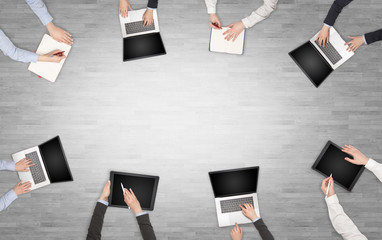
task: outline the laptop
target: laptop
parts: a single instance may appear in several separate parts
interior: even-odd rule
[[[225,40],[226,35],[222,34],[230,28],[224,27],[220,28],[222,29],[217,29],[211,28],[211,33],[210,40],[209,51],[214,52],[226,53],[233,54],[243,54],[244,44],[245,30],[242,31],[239,35],[235,41],[230,40],[230,41]]]
[[[124,201],[124,188],[129,189],[131,188],[140,203],[142,209],[151,211],[154,210],[154,206],[156,197],[159,180],[159,176],[155,176],[138,174],[122,172],[110,171],[111,193],[109,197],[109,205],[113,207],[130,208]]]
[[[257,194],[257,186],[259,171],[259,166],[246,168],[219,171],[209,172],[210,179],[215,198],[215,202],[219,227],[231,226],[237,224],[250,223],[252,222],[242,214],[240,204],[249,203],[254,206],[257,216],[260,216]]]
[[[167,54],[160,34],[158,18],[157,14],[157,10],[153,10],[153,24],[149,26],[143,26],[143,16],[146,10],[147,9],[141,9],[128,12],[128,17],[124,18],[119,15],[120,23],[122,32],[123,42],[123,61],[128,61],[137,59]]]
[[[41,78],[43,78],[51,82],[55,82],[66,60],[67,59],[63,59],[60,63],[50,62],[33,62],[29,64],[28,70],[36,74]],[[43,38],[36,52],[38,54],[46,54],[57,49],[65,52],[63,53],[67,58],[72,46],[62,43],[55,40],[50,36],[48,34],[44,34]]]
[[[325,47],[319,46],[316,40],[319,33],[314,36],[307,42],[302,45],[289,53],[290,56],[316,87],[318,88],[327,77],[335,70],[354,55],[354,52],[349,52],[345,50],[349,47],[345,45],[344,46],[345,42],[334,28],[335,27],[331,27],[330,30],[329,42],[325,44]]]
[[[73,179],[59,136],[56,136],[46,142],[34,147],[12,154],[12,158],[16,163],[24,158],[30,159],[34,164],[34,166],[29,167],[30,171],[28,172],[18,172],[20,180],[24,182],[30,181],[32,185],[30,190],[34,190],[48,185],[52,183],[64,182],[69,181],[73,181]]]
[[[342,151],[340,147],[334,143],[330,141],[328,141],[315,162],[312,167],[316,171],[317,171],[326,177],[329,177],[332,173],[335,183],[349,191],[353,188],[364,170],[364,166],[360,165],[356,165],[349,162],[345,160],[345,156],[353,160],[352,156]]]

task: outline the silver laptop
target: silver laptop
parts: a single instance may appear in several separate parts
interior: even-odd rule
[[[44,143],[34,147],[29,148],[11,155],[15,163],[25,158],[30,159],[34,164],[34,166],[29,167],[30,172],[18,172],[19,177],[22,182],[30,181],[32,186],[31,185],[31,190],[32,190],[46,186],[52,183],[71,181],[73,181],[72,175],[66,159],[64,151],[59,136],[57,136]]]
[[[129,37],[146,34],[159,32],[159,25],[158,21],[157,10],[153,10],[153,22],[154,23],[149,26],[143,26],[143,16],[146,10],[146,8],[144,9],[129,11],[128,13],[128,17],[124,18],[120,15],[119,16],[122,33],[123,38]]]
[[[242,214],[240,206],[245,203],[249,203],[254,206],[257,216],[260,217],[259,207],[257,193],[257,186],[259,171],[259,166],[253,167],[229,170],[209,172],[209,175],[215,197],[215,201],[218,223],[219,227],[231,226],[236,224],[251,223],[251,221]]]

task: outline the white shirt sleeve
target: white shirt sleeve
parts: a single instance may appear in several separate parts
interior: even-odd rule
[[[372,159],[369,159],[368,163],[365,166],[367,169],[374,173],[377,178],[382,182],[382,164],[379,163]]]
[[[251,15],[243,19],[242,20],[242,21],[246,28],[247,28],[251,27],[269,17],[272,12],[276,9],[276,7],[278,0],[264,0],[264,4],[260,7],[257,10],[253,11]],[[206,2],[208,1],[206,0],[205,0]]]
[[[207,10],[208,14],[215,13],[216,13],[216,8],[217,0],[205,0],[206,6],[207,6]]]
[[[333,195],[333,196],[326,198],[325,198],[328,208],[329,213],[329,217],[335,230],[342,236],[344,240],[367,240],[367,238],[359,231],[357,227],[349,217],[347,216],[339,202],[337,195]]]

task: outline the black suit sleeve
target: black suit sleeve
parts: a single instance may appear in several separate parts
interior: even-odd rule
[[[262,219],[258,219],[254,224],[254,225],[258,231],[260,235],[263,240],[274,240],[274,238],[272,234],[270,232],[267,227],[264,223]]]
[[[158,5],[158,0],[148,0],[148,2],[147,7],[151,8],[155,8],[156,9]]]
[[[382,39],[382,29],[378,30],[373,32],[367,33],[366,32],[365,37],[367,44],[369,44],[373,43],[377,41],[381,41]]]
[[[333,26],[337,18],[341,12],[343,8],[353,1],[354,0],[335,0],[330,9],[328,13],[326,19],[325,17],[324,23],[328,25]]]
[[[156,238],[153,227],[152,226],[148,214],[143,214],[145,215],[138,216],[137,219],[138,224],[141,232],[142,238],[145,240],[156,240]]]
[[[105,213],[107,209],[107,206],[99,202],[97,202],[96,207],[95,207],[88,231],[87,237],[86,240],[100,240],[101,238],[101,234],[104,218]]]

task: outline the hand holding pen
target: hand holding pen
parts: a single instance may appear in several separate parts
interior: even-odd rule
[[[322,185],[321,188],[322,192],[327,196],[325,197],[330,197],[335,194],[334,185],[334,180],[331,174],[330,177],[327,178],[322,181]]]

